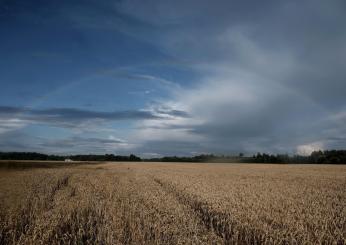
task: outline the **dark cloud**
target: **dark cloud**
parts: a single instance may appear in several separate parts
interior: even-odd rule
[[[346,53],[346,35],[345,30],[346,14],[346,3],[341,0],[326,2],[321,0],[293,1],[232,1],[222,0],[213,2],[207,1],[152,1],[145,3],[138,1],[122,1],[118,7],[127,14],[143,21],[158,25],[166,24],[165,29],[159,38],[152,41],[164,47],[167,53],[173,53],[181,59],[190,61],[202,66],[203,72],[218,73],[221,66],[230,70],[241,69],[258,75],[262,79],[272,79],[290,89],[298,91],[331,110],[338,109],[345,104],[343,93],[346,89],[344,68]],[[258,86],[263,86],[261,81],[257,81]]]
[[[0,151],[39,151],[43,149],[39,146],[39,141],[38,137],[26,134],[27,133],[17,131],[9,130],[10,131],[1,132],[0,143]]]
[[[65,148],[74,147],[78,146],[79,147],[87,145],[92,146],[103,147],[106,145],[110,145],[125,144],[126,142],[122,140],[118,139],[107,139],[99,138],[81,137],[76,136],[65,139],[59,140],[47,140],[47,141],[40,144],[44,147],[53,148]]]
[[[56,138],[56,139],[41,137],[28,134],[22,131],[9,131],[2,134],[0,140],[0,147],[1,151],[32,151],[53,154],[79,154],[81,153],[86,154],[93,153],[98,154],[111,153],[126,154],[130,153],[133,146],[129,143],[121,139],[111,138],[75,136],[70,136],[62,138]]]
[[[120,139],[111,139],[88,137],[73,136],[62,139],[48,139],[42,138],[38,144],[39,147],[45,152],[51,152],[66,153],[66,152],[75,154],[76,153],[103,153],[107,152],[114,153],[122,153],[127,154],[129,149],[133,147],[128,143]]]
[[[131,120],[160,119],[172,117],[186,117],[188,116],[186,112],[177,110],[151,110],[153,111],[145,110],[131,110],[107,112],[96,111],[71,108],[53,108],[36,110],[38,109],[4,106],[0,106],[0,120],[14,121],[18,120],[29,123],[44,123],[67,127],[77,127],[79,123],[84,123],[90,121],[108,121]]]
[[[315,147],[330,148],[343,148],[346,135],[343,116],[346,110],[346,101],[344,97],[346,72],[342,65],[346,63],[346,33],[345,29],[346,17],[346,6],[344,1],[266,1],[258,3],[254,1],[216,1],[212,4],[208,1],[151,1],[144,6],[138,1],[124,1],[121,5],[122,11],[145,22],[164,27],[159,39],[153,41],[170,53],[184,60],[190,61],[190,68],[200,73],[200,83],[178,95],[166,103],[178,105],[189,113],[190,119],[172,123],[163,121],[145,125],[142,130],[154,152],[170,152],[166,144],[156,143],[163,141],[177,142],[175,134],[182,136],[180,142],[194,142],[186,149],[197,151],[201,150],[207,152],[254,151],[258,150],[295,153],[299,146],[311,149]],[[177,147],[178,143],[172,143],[172,148]],[[142,11],[128,11],[140,8]],[[180,150],[186,152],[183,146]]]
[[[71,120],[86,120],[95,119],[116,120],[125,120],[148,119],[152,119],[160,117],[155,115],[151,112],[147,111],[133,110],[109,112],[104,112],[85,110],[69,108],[50,108],[52,109],[36,110],[31,110],[27,112],[34,116],[42,116],[43,118],[47,118],[51,120],[58,120],[62,119]]]
[[[5,115],[10,114],[10,115],[12,114],[24,112],[27,109],[18,107],[4,106],[0,106],[0,115]]]
[[[150,152],[158,152],[165,153],[162,155],[171,156],[184,156],[195,155],[199,153],[212,153],[210,148],[205,147],[201,144],[197,142],[187,142],[183,140],[180,141],[176,140],[169,140],[171,141],[163,140],[150,140],[145,143],[145,144],[140,146],[140,148],[135,148],[139,155],[146,155],[143,153]],[[197,151],[196,153],[196,149],[198,149]]]

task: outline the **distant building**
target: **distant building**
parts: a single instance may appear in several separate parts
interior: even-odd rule
[[[72,162],[74,160],[70,159],[66,159],[63,161],[68,162]]]

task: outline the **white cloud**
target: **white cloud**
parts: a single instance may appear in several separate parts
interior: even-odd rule
[[[297,154],[305,156],[309,155],[314,151],[322,150],[324,149],[324,145],[323,142],[314,142],[309,144],[299,145],[297,148]]]
[[[23,120],[18,118],[0,118],[0,134],[12,131],[17,130],[24,127],[29,123],[27,120]]]
[[[267,80],[263,76],[249,72],[219,72],[218,74],[207,78],[196,87],[175,93],[174,100],[163,102],[161,106],[186,112],[190,117],[184,118],[172,116],[164,120],[144,120],[132,138],[144,145],[153,142],[182,142],[195,144],[194,151],[205,151],[209,152],[218,151],[226,153],[230,151],[255,151],[270,150],[275,151],[292,150],[293,145],[303,139],[298,137],[297,142],[292,142],[291,135],[298,126],[304,129],[309,126],[306,121],[300,121],[299,117],[303,117],[306,110],[319,112],[318,106],[306,98],[286,88],[280,84]],[[282,135],[285,131],[288,135]],[[160,145],[155,143],[156,147]],[[152,149],[158,151],[160,149]]]
[[[298,144],[302,153],[323,145],[307,144],[303,142],[326,142],[332,138],[345,139],[343,127],[340,123],[324,120],[335,112],[345,100],[340,91],[345,90],[344,72],[338,68],[346,60],[338,54],[344,50],[345,35],[340,35],[340,20],[345,18],[337,14],[334,19],[324,10],[322,2],[308,2],[302,5],[274,3],[253,12],[242,8],[242,4],[221,2],[202,12],[211,18],[205,28],[197,28],[191,21],[182,26],[173,26],[171,30],[163,32],[157,43],[168,53],[192,62],[191,69],[199,74],[200,81],[192,88],[173,91],[173,98],[161,103],[187,112],[191,118],[181,118],[170,120],[146,120],[136,134],[140,142],[155,142],[155,147],[161,147],[157,142],[172,142],[172,148],[178,142],[188,142],[195,145],[195,151],[206,151],[220,150],[227,153],[232,150],[286,152],[295,153]],[[161,15],[170,6],[166,2],[160,5],[152,2],[140,15],[133,13],[135,17],[153,24],[158,24],[156,20],[149,15],[147,9],[156,9]],[[200,4],[192,14],[195,20],[203,21],[204,15],[199,16]],[[322,25],[332,27],[326,36],[316,27]],[[222,8],[236,10],[241,8],[240,14],[235,13],[224,15]],[[301,22],[299,26],[291,25],[289,21],[282,21],[282,16],[289,18],[294,15],[293,23]],[[134,13],[128,9],[134,6],[130,0],[124,11]],[[304,10],[313,7],[315,12],[307,15]],[[336,115],[338,122],[343,121],[344,113]],[[252,14],[253,18],[242,17],[241,13]],[[176,13],[181,7],[180,3],[173,7]],[[175,15],[179,19],[184,20],[184,15]],[[212,18],[214,12],[219,13],[216,18]],[[326,48],[325,42],[331,44]],[[329,9],[334,11],[335,6]]]

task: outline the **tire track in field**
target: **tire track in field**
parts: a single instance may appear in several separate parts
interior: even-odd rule
[[[197,196],[192,195],[179,190],[173,185],[156,178],[153,180],[160,185],[165,191],[172,194],[179,202],[193,210],[193,213],[199,218],[201,222],[206,228],[208,230],[213,232],[219,237],[223,240],[224,244],[263,244],[266,242],[270,241],[264,232],[259,230],[243,226],[234,220],[229,213],[219,212],[221,211],[214,210],[205,202],[198,200]]]
[[[9,220],[10,223],[6,224],[7,228],[1,231],[0,238],[0,244],[7,243],[4,241],[9,241],[8,239],[18,244],[26,244],[26,235],[33,233],[35,227],[40,221],[45,213],[51,212],[54,208],[54,203],[57,193],[68,186],[70,175],[65,175],[57,179],[58,180],[51,185],[53,186],[45,186],[44,184],[46,179],[50,179],[48,175],[39,182],[38,181],[28,188],[29,189],[35,190],[27,196],[23,202],[26,205],[22,205],[19,210],[17,215],[12,216]],[[42,210],[39,213],[38,210]]]
[[[55,197],[59,191],[60,191],[65,188],[69,185],[69,181],[71,176],[70,174],[68,175],[66,175],[59,179],[58,180],[55,185],[53,185],[50,191],[50,193],[48,197],[48,201],[50,205],[50,208],[52,208],[54,201]]]

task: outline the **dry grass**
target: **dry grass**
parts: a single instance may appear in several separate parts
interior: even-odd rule
[[[346,244],[346,166],[226,164],[110,163],[99,165],[84,165],[55,168],[16,170],[0,169],[0,244],[197,244]]]

